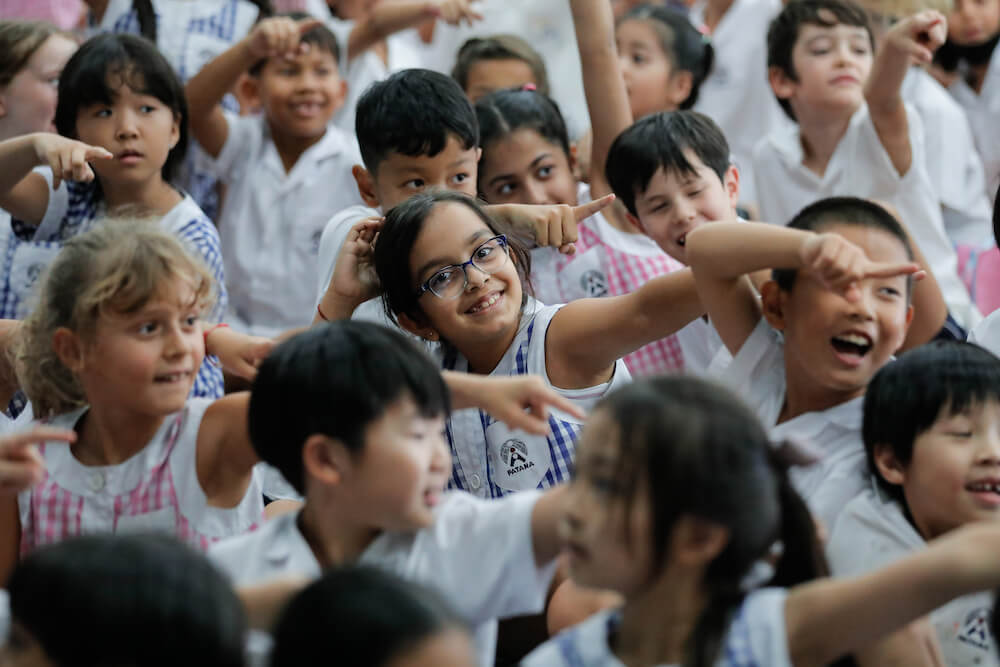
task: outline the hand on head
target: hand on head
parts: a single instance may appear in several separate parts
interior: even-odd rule
[[[913,275],[915,279],[920,279],[924,275],[919,264],[912,262],[885,263],[870,260],[863,249],[835,233],[821,233],[815,235],[802,245],[801,254],[803,268],[814,276],[827,287],[839,291],[845,291],[851,285],[867,278],[886,278],[904,275]]]
[[[301,37],[310,30],[322,24],[320,20],[313,18],[306,18],[297,21],[286,17],[275,17],[260,21],[247,38],[247,45],[253,55],[259,58],[281,57],[290,58],[308,51],[308,44],[301,42]]]

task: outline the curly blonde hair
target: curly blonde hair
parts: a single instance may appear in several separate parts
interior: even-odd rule
[[[78,380],[56,353],[53,343],[54,333],[61,328],[69,329],[88,342],[93,340],[99,318],[108,314],[128,314],[138,310],[177,281],[188,283],[194,292],[194,302],[201,313],[210,309],[217,296],[212,274],[200,259],[188,251],[176,237],[160,228],[155,220],[120,220],[105,221],[67,242],[42,278],[37,304],[22,324],[13,347],[15,371],[21,387],[31,401],[36,415],[44,417],[69,411],[86,404],[86,398]]]

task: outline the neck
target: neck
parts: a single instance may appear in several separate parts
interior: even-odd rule
[[[271,137],[286,172],[290,172],[300,157],[306,150],[320,141],[326,133],[306,138],[287,135],[280,132],[275,132],[275,128],[271,125]]]
[[[116,184],[108,183],[107,179],[101,180],[101,190],[109,212],[125,208],[139,208],[141,213],[163,215],[169,212],[183,197],[157,173],[157,177],[144,184],[138,185],[132,183],[126,184]]]
[[[520,320],[512,331],[504,334],[502,338],[479,342],[475,344],[465,346],[458,351],[468,360],[469,372],[484,375],[491,374],[512,344],[520,327]]]
[[[804,155],[803,164],[809,169],[821,177],[825,174],[825,170],[841,139],[845,135],[853,113],[845,115],[840,111],[834,114],[810,113],[808,119],[799,121],[800,135]],[[796,116],[801,119],[804,115],[797,111]]]
[[[83,417],[82,424],[78,429],[79,438],[71,447],[72,454],[84,465],[103,466],[120,464],[130,458],[148,445],[162,424],[165,416],[140,415],[113,407],[105,408],[92,405]]]
[[[735,0],[707,0],[704,12],[704,22],[706,27],[710,33],[715,31],[722,18],[732,5]]]
[[[700,582],[703,573],[670,574],[669,570],[663,573],[656,582],[634,598],[630,598],[623,609],[622,621],[612,648],[614,652],[625,665],[682,664],[684,660],[687,644],[705,604]]]
[[[814,382],[808,379],[808,375],[795,367],[793,362],[786,353],[785,367],[786,383],[786,391],[785,400],[778,420],[779,424],[804,414],[812,412],[821,412],[863,395],[865,391],[865,386],[850,389],[838,390],[817,386]]]
[[[334,498],[323,490],[310,489],[306,502],[297,520],[298,527],[323,570],[356,561],[381,531],[357,523],[349,518],[350,513],[329,509],[340,507],[343,503],[342,499]]]

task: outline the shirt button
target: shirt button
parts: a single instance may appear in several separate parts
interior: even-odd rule
[[[481,485],[481,479],[479,475],[474,472],[469,479],[470,485],[473,490],[478,490]]]
[[[105,487],[105,478],[103,473],[96,472],[89,475],[88,483],[92,491],[99,492]]]

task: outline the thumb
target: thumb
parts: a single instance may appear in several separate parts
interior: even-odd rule
[[[591,216],[610,205],[616,198],[614,194],[609,194],[598,199],[576,207],[573,210],[577,222],[581,221]]]
[[[313,17],[309,17],[297,21],[297,25],[300,36],[319,26],[323,25],[322,21]]]

